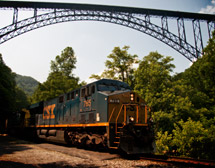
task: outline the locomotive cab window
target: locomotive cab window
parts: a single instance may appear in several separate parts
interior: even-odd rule
[[[103,84],[99,84],[98,87],[98,91],[111,91],[111,92],[115,91],[126,90],[130,90],[130,88],[126,86],[122,85],[120,85],[112,83],[111,84],[105,83],[101,83]]]
[[[79,95],[79,90],[76,90],[75,95],[77,98]]]
[[[91,96],[91,94],[92,92],[90,87],[88,85],[87,87],[82,89],[81,92],[81,97],[84,97]]]
[[[86,90],[86,94],[84,95],[89,96],[91,95],[91,91],[89,86],[87,86]]]
[[[74,92],[72,92],[71,94],[71,98],[73,101],[74,97]]]
[[[67,100],[70,100],[70,93],[68,93],[67,96]]]
[[[85,97],[86,88],[83,88],[81,91],[81,97]]]
[[[93,95],[95,92],[95,85],[93,85],[92,87],[91,85],[91,91]]]
[[[119,90],[115,87],[117,86],[112,86],[103,84],[99,84],[101,85],[98,85],[98,90],[101,91],[112,91]]]

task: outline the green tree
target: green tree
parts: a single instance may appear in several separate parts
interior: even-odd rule
[[[134,87],[134,64],[138,63],[138,56],[136,55],[132,55],[128,53],[129,46],[125,46],[121,49],[120,47],[115,47],[110,55],[107,56],[108,60],[107,59],[105,63],[106,69],[99,77],[99,75],[95,75],[93,74],[90,78],[98,79],[105,78],[115,79],[120,80],[124,82],[126,82],[132,87]]]
[[[179,155],[210,159],[215,159],[214,153],[215,147],[215,98],[214,94],[215,88],[215,80],[214,76],[215,62],[215,31],[213,34],[213,38],[209,40],[207,47],[204,50],[203,56],[193,63],[193,65],[184,72],[176,75],[172,78],[171,83],[168,88],[163,90],[156,99],[160,108],[160,112],[155,112],[155,119],[159,128],[157,135],[158,152],[165,150],[170,152],[174,147]],[[168,125],[164,123],[168,121]]]
[[[24,108],[26,108],[29,104],[28,98],[24,91],[18,87],[16,85],[15,92],[16,92],[15,95],[15,111],[19,111],[23,109]]]
[[[75,68],[76,68],[75,63],[76,65],[77,60],[75,56],[74,49],[73,51],[72,47],[66,47],[62,52],[60,56],[58,55],[56,56],[55,61],[51,61],[51,72],[60,72],[64,74],[66,76],[73,76],[73,73],[72,73]]]
[[[193,93],[197,96],[192,95],[192,100],[196,108],[206,107],[207,108],[213,107],[213,106],[215,102],[215,70],[214,72],[215,66],[215,30],[213,33],[213,37],[208,41],[208,45],[204,48],[203,53],[204,53],[202,57],[200,57],[197,61],[193,63],[194,64],[179,76],[184,79],[186,85],[189,85],[195,89],[195,93]]]
[[[73,71],[76,67],[75,64],[77,61],[72,48],[71,47],[67,47],[62,51],[61,55],[56,56],[55,61],[51,61],[51,71],[47,79],[44,83],[38,85],[38,86],[32,97],[32,103],[35,103],[41,101],[50,99],[58,96],[61,94],[71,91],[80,86],[78,83],[79,83],[79,79],[78,77],[74,77]]]
[[[41,101],[46,100],[59,96],[59,95],[73,90],[80,86],[79,83],[78,85],[79,79],[77,78],[73,78],[63,75],[63,73],[59,72],[54,72],[50,73],[47,79],[44,83],[38,85],[38,86],[32,97],[33,101],[31,102],[35,103]]]
[[[204,50],[203,49],[204,54],[202,58],[202,60],[200,60],[201,64],[199,70],[200,79],[202,80],[205,91],[207,92],[211,99],[213,99],[215,102],[215,30],[213,33],[213,37],[210,39],[209,40],[208,44]]]
[[[188,156],[197,158],[197,157],[210,159],[214,159],[215,157],[211,158],[212,154],[213,152],[214,154],[214,148],[215,138],[211,139],[210,131],[212,131],[204,127],[204,125],[199,121],[194,121],[190,119],[189,119],[185,123],[182,119],[178,124],[177,126],[175,123],[175,128],[173,131],[173,139],[172,143],[177,147],[177,153],[184,156]],[[214,134],[215,133],[211,134],[214,135]]]
[[[174,132],[171,134],[167,132],[169,131],[162,132],[164,131],[159,131],[157,134],[157,138],[156,142],[157,152],[162,153],[166,153],[170,154],[173,153],[181,156],[185,156],[197,158],[211,159],[215,159],[214,152],[215,148],[214,143],[215,145],[215,125],[214,127],[215,117],[213,120],[213,124],[208,128],[207,129],[201,121],[194,121],[190,118],[185,122],[182,120],[174,124],[174,128],[172,132]]]
[[[139,66],[135,72],[135,81],[136,79],[135,91],[144,98],[147,103],[151,108],[153,113],[153,117],[155,124],[155,132],[162,131],[167,131],[171,132],[174,127],[175,117],[173,111],[174,107],[171,107],[172,104],[174,104],[176,97],[172,88],[171,89],[172,83],[172,78],[170,74],[175,66],[171,62],[173,59],[170,57],[165,57],[157,52],[152,52],[148,54],[150,55],[144,57],[142,61],[140,61]]]
[[[153,116],[156,125],[155,132],[163,131],[162,132],[168,131],[170,134],[174,128],[174,124],[182,119],[186,121],[189,117],[194,118],[194,112],[193,105],[187,93],[187,90],[192,90],[192,88],[184,84],[182,80],[178,80],[174,81],[171,73],[175,66],[171,62],[173,59],[170,57],[165,57],[160,54],[156,52],[151,52],[149,55],[143,58],[143,61],[141,61],[137,70],[135,74],[137,85],[136,83],[135,89],[146,101],[151,108],[154,113]]]
[[[12,111],[13,112],[15,104],[15,77],[14,73],[12,73],[11,69],[4,63],[1,53],[0,55],[0,130],[5,128],[5,124],[6,118],[7,120],[10,115]]]
[[[162,95],[159,95],[169,87],[171,86],[171,77],[170,73],[172,72],[174,67],[175,67],[171,62],[173,59],[170,57],[165,57],[160,54],[157,52],[152,52],[148,54],[150,55],[144,57],[142,61],[140,61],[139,66],[136,71],[135,74],[136,85],[135,86],[135,91],[145,99],[148,104],[152,107],[154,111],[158,111],[161,109],[157,108],[156,109],[157,99]]]
[[[168,134],[168,131],[165,131],[164,133],[161,131],[160,130],[157,134],[156,147],[156,151],[159,153],[163,153],[165,154],[169,152],[170,151],[171,151],[173,145],[172,142],[172,134]]]
[[[37,81],[33,78],[28,76],[24,76],[17,74],[16,75],[15,79],[16,81],[16,85],[25,92],[28,97],[32,96],[35,90],[36,89],[39,82]]]

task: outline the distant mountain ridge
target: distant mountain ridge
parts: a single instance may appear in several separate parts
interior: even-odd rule
[[[15,80],[18,87],[22,89],[26,94],[28,96],[32,96],[39,83],[38,81],[33,78],[28,76],[24,76],[17,74],[16,75]]]

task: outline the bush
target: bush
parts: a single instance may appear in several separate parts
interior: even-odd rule
[[[203,124],[199,121],[194,121],[189,118],[188,121],[184,122],[183,120],[179,121],[178,124],[174,124],[175,127],[172,134],[168,134],[167,130],[164,133],[161,131],[157,133],[156,144],[157,152],[161,154],[165,153],[169,154],[173,154],[174,153],[181,156],[191,157],[205,159],[215,159],[214,153],[215,149],[215,126],[213,125],[212,124],[210,128],[205,128]],[[214,120],[215,122],[215,117]]]
[[[156,143],[156,149],[158,153],[163,154],[169,153],[172,147],[172,134],[169,134],[169,136],[167,131],[164,132],[164,133],[161,131],[160,130],[157,134]]]

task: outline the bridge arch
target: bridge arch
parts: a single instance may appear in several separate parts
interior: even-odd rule
[[[176,35],[161,27],[150,22],[151,21],[147,17],[143,18],[140,18],[128,13],[107,11],[85,10],[62,9],[64,10],[55,10],[46,14],[36,15],[32,17],[19,21],[15,22],[12,24],[1,29],[0,30],[0,44],[5,42],[10,39],[32,30],[42,27],[58,23],[74,21],[96,21],[107,22],[116,24],[131,28],[141,32],[149,35],[157,39],[171,47],[180,53],[184,56],[189,60],[192,61],[199,56],[201,52],[194,47],[185,40],[180,38]]]

